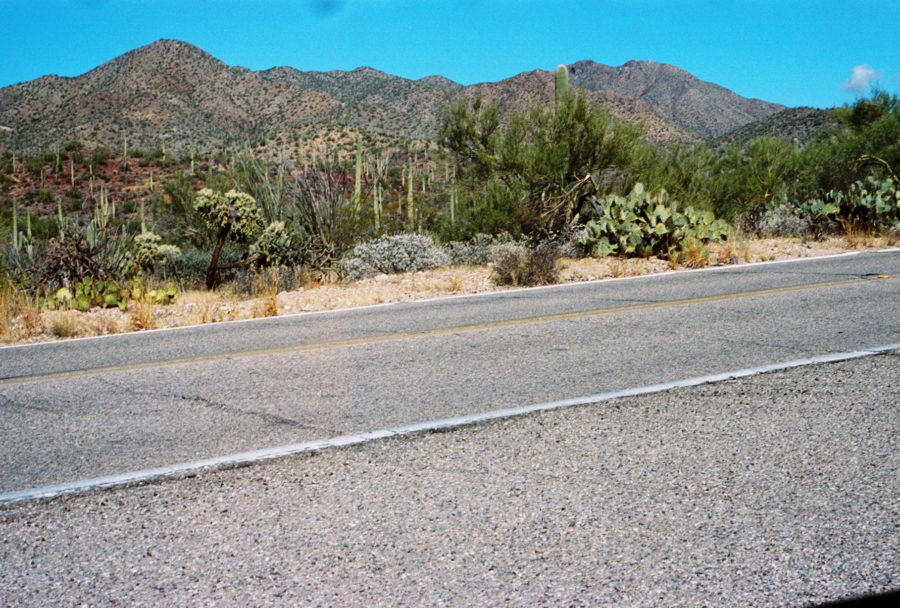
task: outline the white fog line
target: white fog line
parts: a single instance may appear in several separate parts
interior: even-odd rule
[[[396,426],[383,429],[256,450],[189,462],[61,484],[26,489],[0,494],[0,505],[40,499],[47,499],[65,495],[163,480],[210,470],[221,470],[251,465],[269,460],[328,449],[359,445],[395,436],[406,436],[460,428],[491,421],[516,417],[538,412],[595,404],[615,399],[647,395],[675,389],[708,384],[811,365],[843,361],[877,355],[900,349],[900,342],[849,351],[828,354],[696,377],[600,393],[579,397]]]

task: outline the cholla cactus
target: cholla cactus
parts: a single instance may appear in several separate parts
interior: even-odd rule
[[[285,258],[289,251],[290,245],[290,238],[285,228],[285,222],[272,222],[265,229],[250,249],[251,257],[265,264],[277,263],[281,259]]]
[[[264,228],[258,207],[254,198],[247,194],[233,189],[225,193],[215,192],[207,187],[198,192],[195,202],[195,208],[211,229],[217,231],[217,240],[206,276],[207,289],[215,288],[217,271],[248,266],[256,262],[273,263],[285,255],[289,246],[289,239],[283,222],[275,222]],[[251,245],[248,257],[235,264],[219,265],[218,260],[225,242],[230,237],[237,243]]]
[[[160,254],[160,247],[161,237],[153,232],[144,232],[135,236],[134,240],[135,246],[135,260],[142,269],[149,269],[153,267]]]
[[[216,230],[222,239],[230,236],[235,241],[241,243],[251,242],[263,228],[262,222],[255,199],[248,194],[232,189],[225,193],[216,192],[208,188],[204,188],[198,192],[195,202],[195,208],[211,228]]]

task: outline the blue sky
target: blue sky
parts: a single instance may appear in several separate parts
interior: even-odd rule
[[[285,64],[303,70],[353,69],[363,64],[410,79],[438,73],[463,84],[497,80],[536,68],[551,70],[559,64],[586,59],[617,66],[633,58],[677,65],[702,79],[720,84],[742,95],[790,105],[832,106],[853,101],[874,81],[889,92],[900,92],[900,0],[789,0],[611,0],[607,1],[527,0],[152,0],[0,0],[0,87],[50,74],[75,76],[132,49],[166,37],[194,44],[227,63],[257,70]]]

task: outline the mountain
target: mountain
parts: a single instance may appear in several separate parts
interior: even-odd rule
[[[13,128],[20,142],[48,142],[78,140],[121,146],[126,135],[131,146],[150,148],[167,145],[174,150],[192,146],[205,147],[268,129],[274,124],[291,124],[299,114],[309,119],[325,119],[339,104],[327,95],[282,83],[267,81],[242,68],[232,68],[194,46],[179,41],[163,40],[129,52],[78,77],[66,78],[47,76],[0,90],[0,124]]]
[[[555,73],[550,71],[534,70],[494,83],[484,83],[467,87],[465,94],[469,97],[480,91],[485,100],[496,102],[503,113],[515,111],[525,111],[537,103],[552,103],[555,98]],[[585,91],[589,100],[604,103],[614,117],[627,122],[643,122],[647,130],[647,138],[654,141],[664,141],[674,139],[689,141],[697,139],[696,135],[688,132],[654,114],[644,102],[638,99],[623,96],[611,91]]]
[[[440,118],[440,110],[450,97],[462,90],[463,86],[441,77],[428,77],[418,80],[411,80],[395,76],[367,67],[361,67],[351,71],[305,72],[289,67],[278,67],[256,73],[265,81],[291,84],[308,91],[316,91],[326,95],[340,104],[340,109],[332,113],[330,119],[373,132],[385,133],[391,131],[402,133],[404,138],[430,138]]]
[[[347,72],[303,72],[292,68],[281,67],[259,72],[263,78],[296,84],[304,89],[318,91],[329,95],[342,104],[342,112],[334,114],[341,122],[371,132],[398,132],[405,136],[425,139],[433,137],[440,120],[442,108],[452,101],[461,97],[472,98],[479,91],[485,100],[496,102],[504,114],[517,110],[525,110],[536,103],[550,103],[554,98],[555,77],[553,72],[539,70],[523,73],[495,83],[484,83],[466,87],[439,76],[432,76],[414,81],[394,76],[366,67]],[[649,136],[654,139],[668,139],[674,137],[690,139],[691,135],[656,116],[641,101],[602,91],[588,93],[593,100],[605,102],[614,116],[625,121],[643,120],[647,126]]]
[[[282,145],[312,145],[321,152],[330,145],[351,146],[360,133],[378,142],[433,138],[443,107],[454,100],[473,96],[477,90],[507,111],[553,100],[553,72],[534,70],[498,82],[464,86],[437,75],[411,81],[364,66],[351,71],[305,72],[287,66],[255,72],[241,67],[231,67],[193,45],[175,40],[161,40],[122,55],[82,75],[70,78],[48,76],[0,89],[0,147],[32,150],[71,140],[120,148],[127,137],[129,148],[181,150],[212,148],[272,137]],[[585,88],[590,98],[604,101],[616,118],[646,123],[650,140],[691,139],[722,133],[776,112],[783,106],[744,98],[714,84],[702,82],[679,68],[651,62],[629,62],[617,68],[582,60],[569,67],[572,84]]]
[[[700,80],[689,73],[677,67],[650,61],[630,61],[618,67],[612,67],[585,60],[569,66],[570,82],[575,86],[594,91],[603,90],[643,101],[654,114],[686,130],[705,136],[720,135],[736,128],[784,109],[782,105],[742,97],[733,92],[718,85]]]

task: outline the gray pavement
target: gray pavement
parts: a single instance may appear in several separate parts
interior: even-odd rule
[[[900,353],[893,353],[496,422],[445,433],[391,439],[235,470],[204,473],[196,477],[51,500],[0,506],[0,605],[387,606],[800,606],[900,588]]]
[[[0,350],[0,368],[4,377],[166,358],[174,354],[230,355],[133,369],[99,370],[68,378],[41,378],[0,385],[0,492],[66,482],[390,426],[566,398],[900,341],[900,253],[893,252],[789,263],[514,292],[479,298],[455,299],[267,321]],[[239,355],[240,345],[287,350]],[[361,339],[353,344],[330,344],[330,340]],[[535,317],[572,312],[572,317]],[[761,289],[784,289],[789,291],[755,293]],[[889,279],[869,278],[885,272]]]

